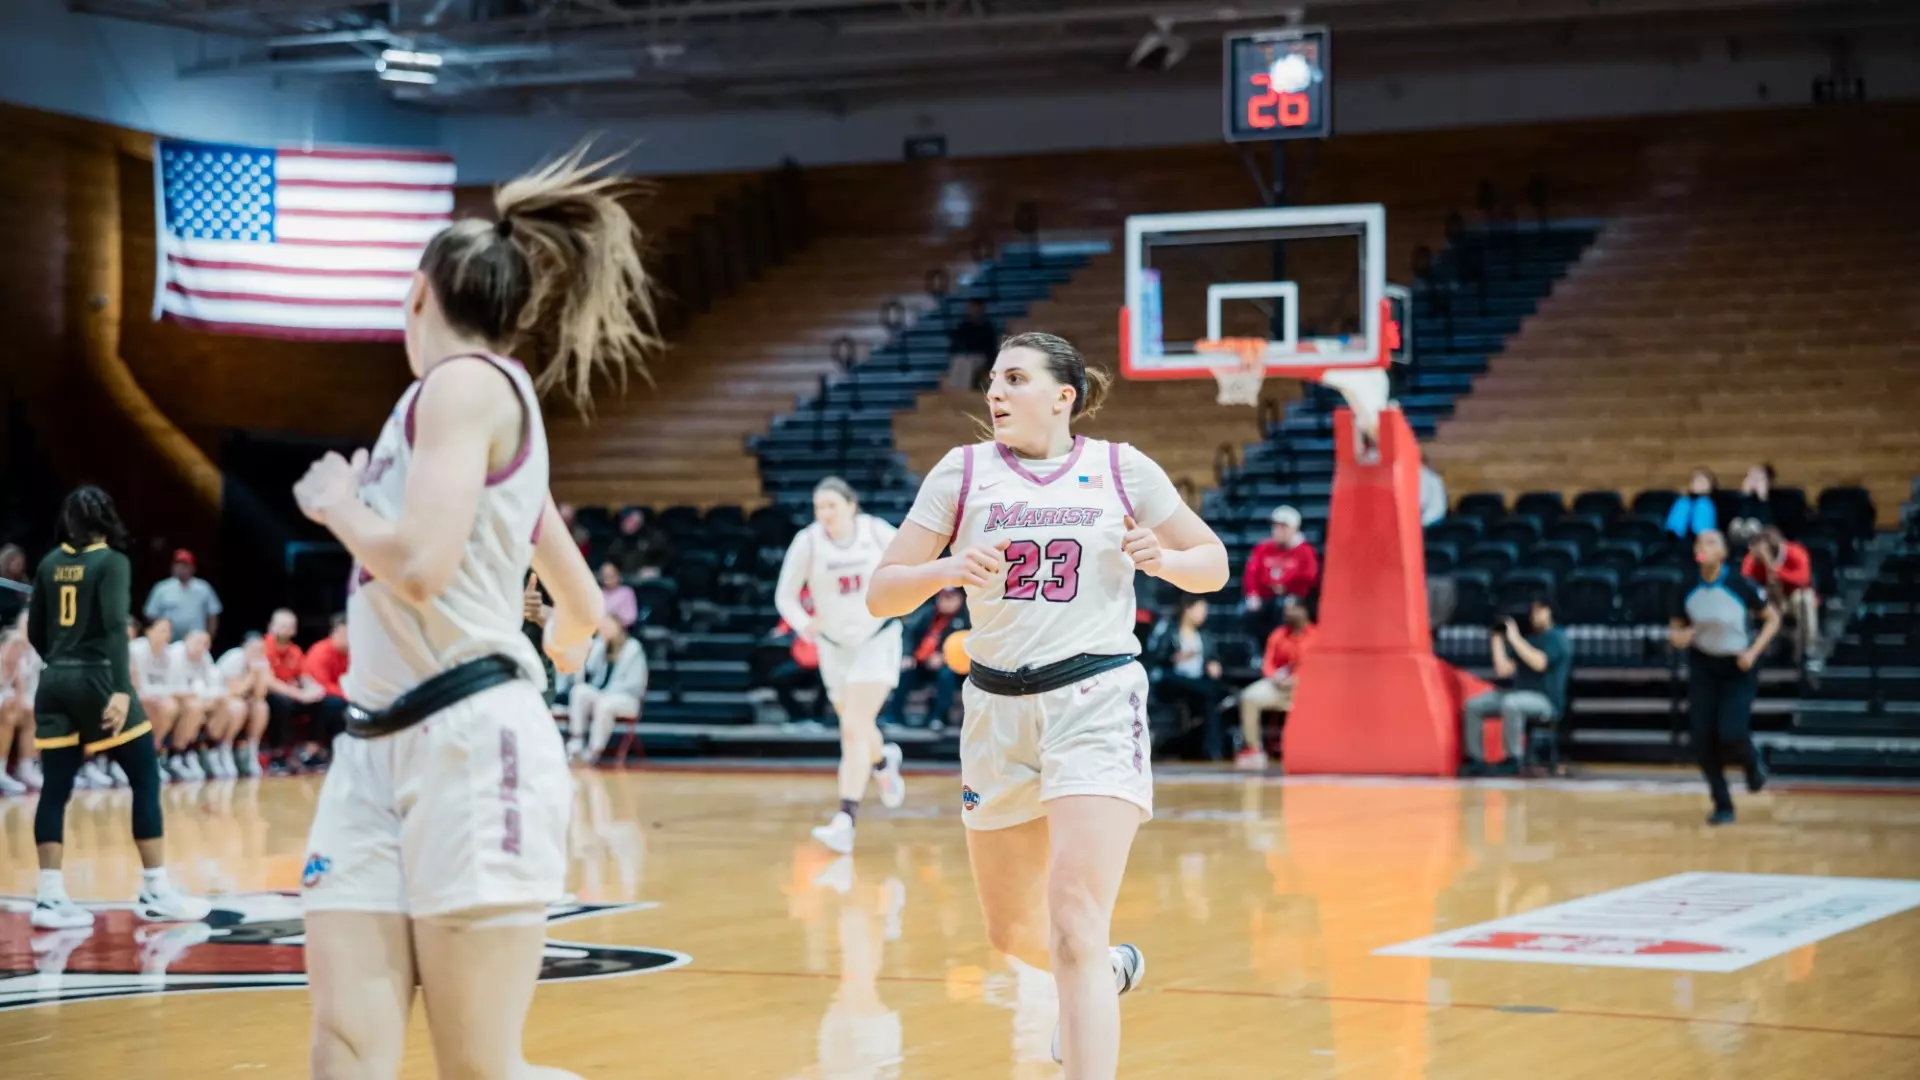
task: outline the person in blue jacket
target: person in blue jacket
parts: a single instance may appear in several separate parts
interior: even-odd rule
[[[1678,537],[1685,539],[1710,531],[1718,531],[1717,513],[1714,498],[1718,483],[1713,473],[1705,467],[1697,467],[1691,472],[1688,490],[1672,506],[1665,522],[1665,528]]]

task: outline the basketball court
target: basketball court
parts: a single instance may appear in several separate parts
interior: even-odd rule
[[[1903,793],[1772,792],[1745,800],[1738,828],[1707,830],[1698,783],[1458,784],[1438,781],[1276,780],[1187,773],[1162,777],[1158,818],[1140,833],[1115,917],[1115,939],[1140,943],[1150,962],[1144,991],[1125,1000],[1124,1077],[1584,1078],[1901,1076],[1920,1068],[1920,915],[1910,883],[1849,880],[1911,876],[1920,858],[1920,800]],[[904,809],[864,814],[857,855],[838,861],[805,836],[833,785],[830,773],[660,771],[578,772],[570,881],[579,903],[555,911],[548,976],[537,996],[528,1031],[531,1057],[590,1076],[684,1078],[1050,1077],[1051,980],[1013,972],[988,949],[969,877],[955,776],[918,773]],[[219,901],[210,928],[140,925],[109,915],[79,942],[29,934],[25,914],[0,914],[0,1072],[11,1080],[102,1075],[128,1077],[304,1076],[308,1005],[302,984],[297,905],[272,893],[298,889],[317,780],[282,779],[169,788],[170,859],[182,884]],[[75,799],[67,873],[77,898],[107,903],[137,887],[124,792],[88,792]],[[31,802],[0,802],[0,894],[32,892]],[[433,1076],[422,1011],[417,1007],[406,1078]],[[1557,905],[1591,898],[1552,925]],[[1656,881],[1656,894],[1608,895]],[[1528,912],[1526,920],[1455,933]]]

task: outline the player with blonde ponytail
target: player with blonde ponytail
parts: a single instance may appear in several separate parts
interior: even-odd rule
[[[554,600],[543,647],[561,670],[577,670],[604,609],[602,594],[549,496],[547,442],[538,399],[551,389],[584,413],[597,375],[623,382],[658,345],[636,228],[618,200],[624,185],[581,149],[498,190],[496,221],[461,220],[429,242],[406,299],[405,351],[416,380],[401,397],[372,451],[319,459],[294,489],[303,513],[330,529],[356,560],[347,613],[354,667],[344,682],[352,705],[312,825],[303,877],[312,1006],[311,1074],[324,1080],[386,1080],[398,1074],[415,986],[423,992],[440,1076],[526,1079],[574,1075],[525,1064],[521,1033],[542,961],[546,907],[563,896],[571,783],[564,746],[544,702],[542,658],[522,631],[522,588],[530,565]]]

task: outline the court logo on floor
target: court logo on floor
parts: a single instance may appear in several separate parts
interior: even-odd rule
[[[305,988],[304,926],[299,897],[293,893],[263,892],[217,897],[213,911],[203,922],[180,924],[149,923],[139,920],[125,904],[87,905],[97,916],[93,927],[78,930],[40,931],[30,926],[31,898],[0,897],[0,1011],[84,1000],[168,993]],[[667,950],[550,940],[546,947],[540,981],[555,982],[604,978],[666,970],[689,963],[688,955]],[[548,909],[549,928],[588,918],[644,910],[653,905],[565,903]]]
[[[1719,973],[1732,971],[1920,906],[1920,881],[1702,872],[1681,874],[1586,897],[1376,950],[1376,955],[1560,964]]]

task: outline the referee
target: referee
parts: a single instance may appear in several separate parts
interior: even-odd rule
[[[1757,792],[1766,784],[1766,771],[1751,738],[1751,710],[1758,682],[1754,668],[1780,627],[1780,614],[1767,603],[1754,584],[1727,564],[1728,550],[1721,532],[1709,530],[1698,533],[1693,544],[1699,574],[1673,614],[1669,636],[1674,647],[1687,652],[1692,747],[1712,794],[1713,810],[1707,821],[1710,826],[1730,823],[1736,818],[1731,795],[1722,773],[1730,758],[1743,766],[1748,791]],[[1753,614],[1761,613],[1762,623],[1757,635],[1750,630]]]

